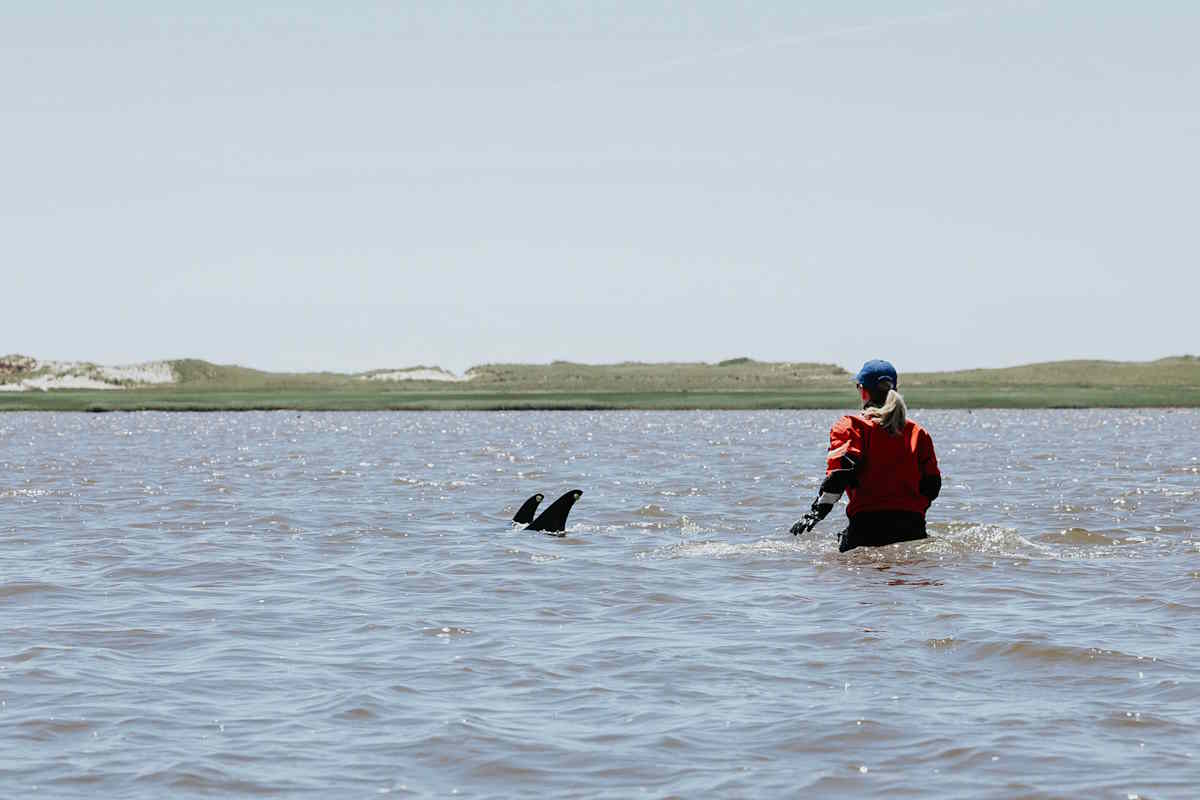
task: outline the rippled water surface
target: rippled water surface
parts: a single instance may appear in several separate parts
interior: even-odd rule
[[[90,796],[457,796],[1197,797],[1200,768],[1200,414],[1190,411],[915,412],[934,436],[946,480],[926,541],[838,555],[835,516],[798,541],[786,532],[814,494],[833,412],[728,412],[0,415],[0,796]],[[573,487],[584,490],[563,539],[513,529],[508,520],[523,498],[540,490],[550,500]]]

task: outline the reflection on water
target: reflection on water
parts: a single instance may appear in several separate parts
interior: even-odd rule
[[[798,540],[786,532],[816,489],[832,412],[727,412],[0,415],[0,723],[0,795],[161,797],[165,794],[365,796],[677,795],[894,797],[1188,796],[1200,771],[1200,670],[1195,661],[1200,590],[1200,414],[1190,411],[916,412],[935,437],[947,483],[930,516],[930,539],[838,555],[836,514]],[[585,490],[563,539],[516,531],[507,520],[537,490],[552,498],[575,486]]]

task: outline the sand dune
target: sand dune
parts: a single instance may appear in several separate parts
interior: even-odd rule
[[[76,361],[43,361],[21,356],[5,356],[0,362],[0,391],[23,391],[67,389],[118,390],[134,386],[159,385],[175,383],[176,377],[169,361],[156,361],[130,365],[108,366]]]
[[[464,377],[456,375],[439,367],[415,367],[397,370],[373,372],[360,376],[361,380],[380,381],[433,381],[460,382],[470,380],[470,377]]]

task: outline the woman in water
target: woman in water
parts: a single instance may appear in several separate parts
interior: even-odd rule
[[[810,530],[829,513],[845,491],[850,498],[846,513],[850,524],[839,536],[839,552],[845,552],[860,546],[879,546],[926,537],[925,512],[941,490],[941,477],[931,437],[922,427],[907,418],[906,404],[896,389],[899,377],[893,365],[881,359],[866,362],[855,378],[863,404],[862,414],[842,416],[831,428],[825,478],[810,512],[790,529],[794,535]]]

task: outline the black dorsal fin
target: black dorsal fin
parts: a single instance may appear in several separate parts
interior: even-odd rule
[[[556,500],[529,525],[527,530],[555,533],[564,531],[566,526],[566,520],[573,506],[582,494],[581,490],[576,489],[568,492]]]
[[[527,499],[522,505],[513,518],[513,522],[521,524],[527,524],[533,521],[537,507],[544,498],[543,494],[537,493]]]

